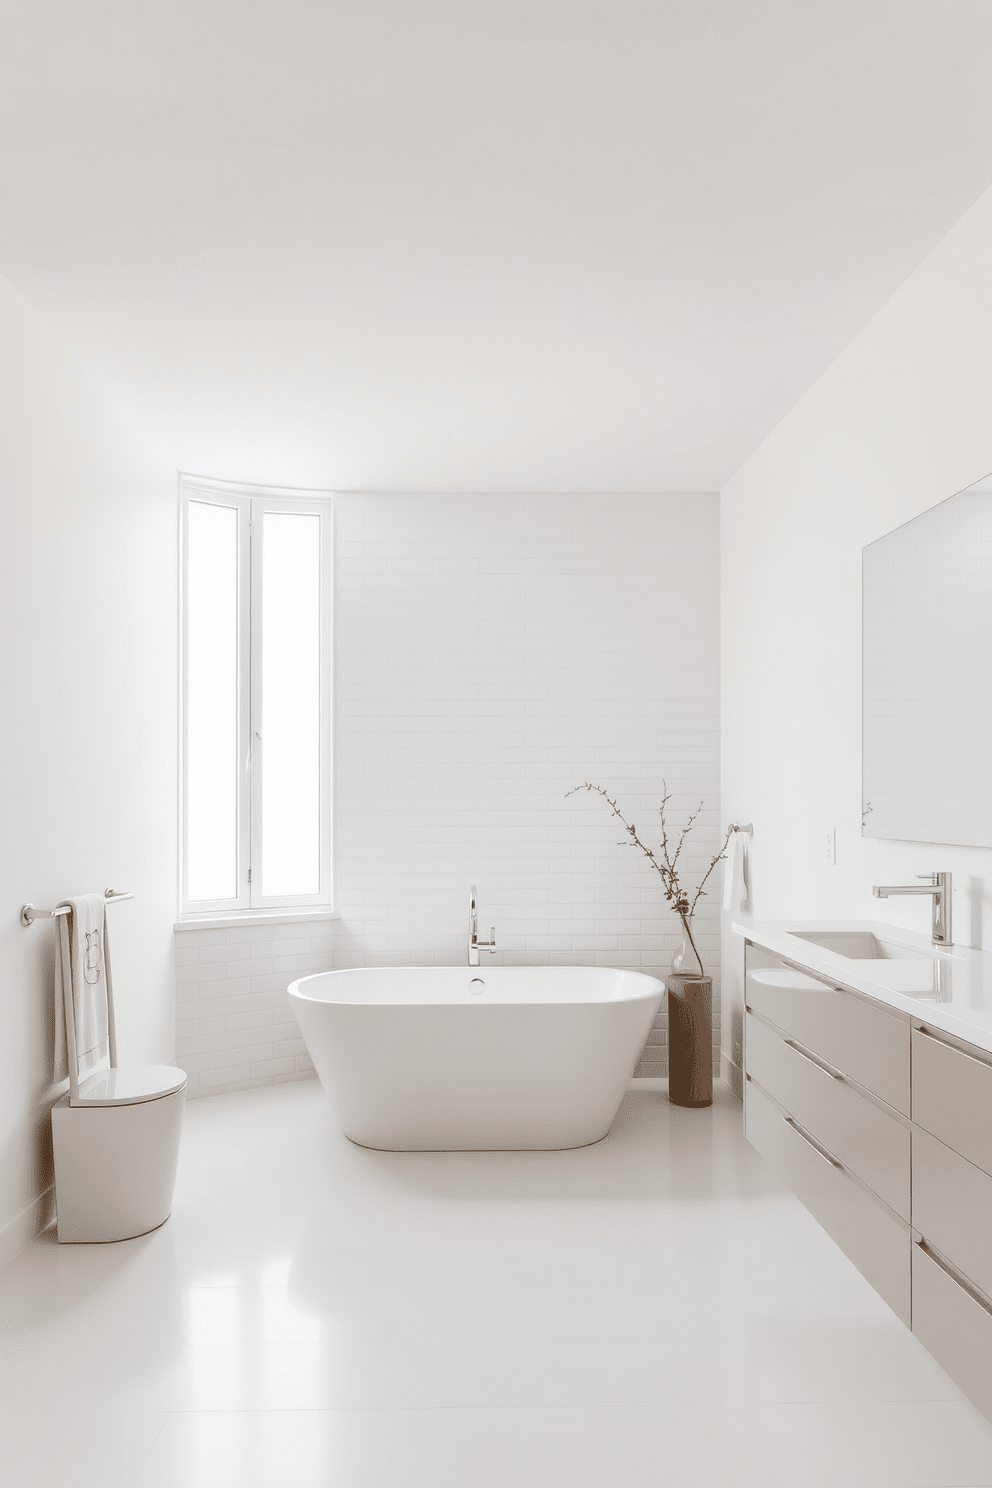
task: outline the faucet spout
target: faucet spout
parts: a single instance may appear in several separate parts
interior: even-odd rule
[[[934,895],[940,891],[932,887],[927,887],[912,885],[887,885],[885,886],[873,886],[873,896],[883,899],[893,896],[904,895]]]
[[[491,954],[495,954],[497,947],[496,942],[495,927],[490,928],[490,941],[486,942],[479,941],[477,927],[477,913],[478,907],[476,886],[472,885],[470,895],[470,928],[468,950],[468,964],[471,968],[480,966],[479,953],[481,949],[488,949]]]

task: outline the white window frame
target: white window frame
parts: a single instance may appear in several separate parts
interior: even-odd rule
[[[180,764],[180,920],[191,923],[208,918],[333,908],[332,860],[333,744],[332,688],[333,682],[333,503],[330,493],[313,494],[280,488],[251,486],[184,476],[180,478],[180,539],[181,701]],[[260,538],[264,513],[317,515],[320,519],[320,783],[320,888],[314,895],[263,896],[261,806],[264,762],[262,733],[262,542],[252,542],[253,531]],[[237,756],[241,763],[237,807],[237,894],[232,898],[190,901],[188,893],[187,816],[188,613],[187,598],[189,503],[202,502],[238,511],[238,709]]]

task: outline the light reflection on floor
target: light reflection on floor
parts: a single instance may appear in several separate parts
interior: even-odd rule
[[[173,1218],[155,1234],[116,1246],[59,1247],[47,1233],[0,1276],[0,1477],[15,1488],[72,1481],[74,1488],[184,1488],[188,1485],[331,1485],[430,1488],[744,1484],[992,1485],[992,1431],[742,1139],[740,1106],[722,1085],[712,1111],[679,1111],[659,1092],[629,1094],[608,1138],[594,1147],[558,1154],[385,1154],[357,1148],[342,1138],[319,1086],[309,1083],[190,1103]]]

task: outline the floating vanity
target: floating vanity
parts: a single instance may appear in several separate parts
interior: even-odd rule
[[[982,1411],[992,1418],[992,954],[961,947],[935,949],[925,937],[874,922],[828,924],[755,922],[734,925],[745,938],[744,1102],[746,1136],[899,1316]]]

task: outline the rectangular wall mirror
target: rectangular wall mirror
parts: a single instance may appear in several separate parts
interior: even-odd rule
[[[874,837],[949,844],[992,846],[992,479],[989,475],[863,549],[863,835]]]

